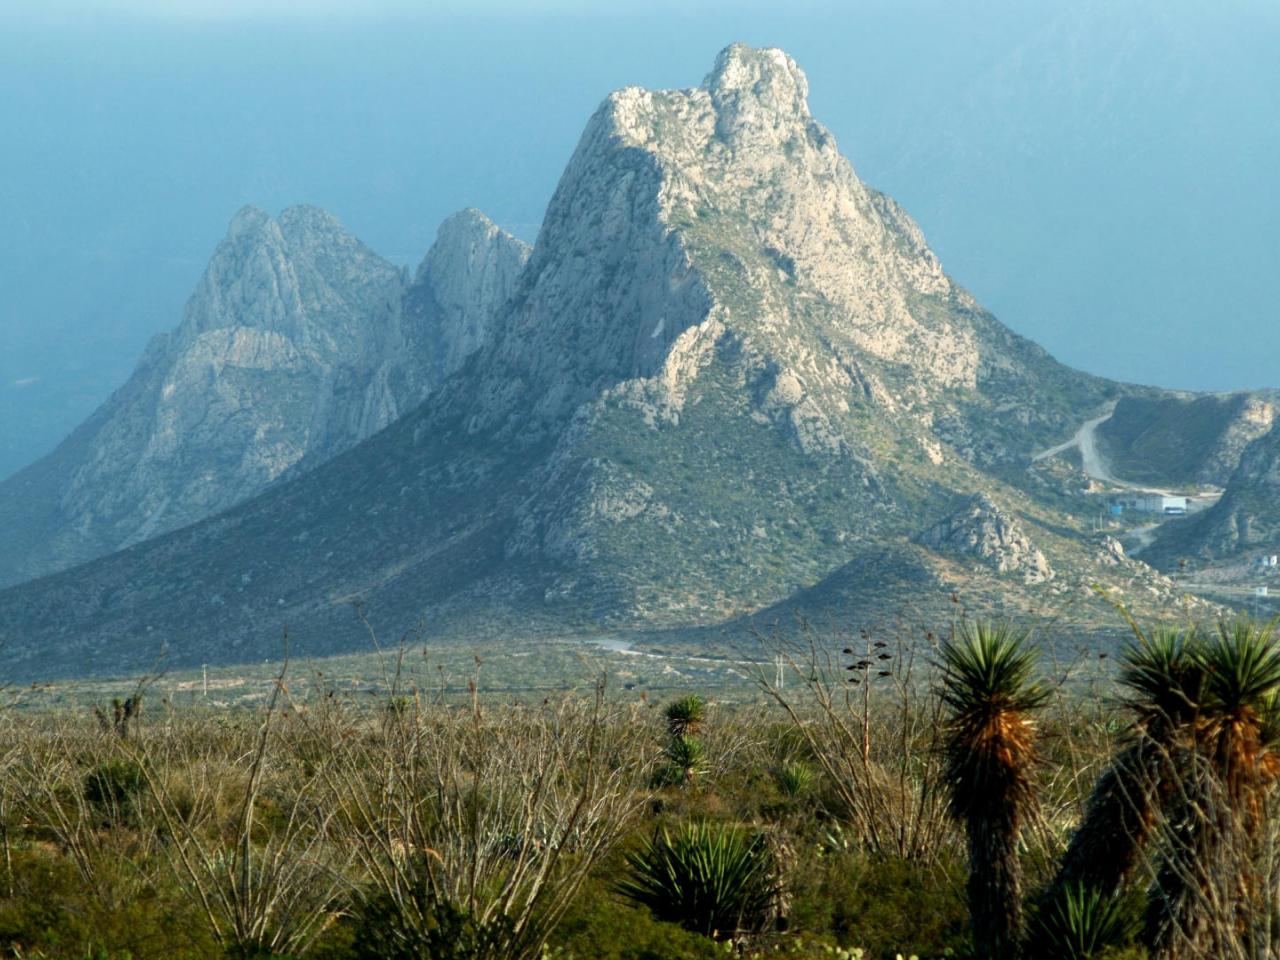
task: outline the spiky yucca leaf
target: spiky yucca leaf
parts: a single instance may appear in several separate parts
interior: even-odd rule
[[[1275,621],[1262,625],[1246,618],[1219,623],[1216,635],[1203,645],[1198,654],[1198,660],[1206,675],[1206,693],[1216,711],[1229,715],[1241,710],[1256,711],[1261,703],[1280,689],[1280,649],[1276,641]]]
[[[684,735],[673,738],[666,752],[671,763],[686,771],[696,772],[704,762],[705,750],[700,740],[691,736]]]
[[[1166,728],[1173,728],[1191,722],[1198,713],[1203,692],[1205,676],[1201,655],[1204,641],[1199,631],[1193,627],[1183,631],[1160,627],[1149,634],[1137,633],[1137,638],[1127,646],[1121,654],[1118,681],[1127,691],[1126,706],[1132,710],[1147,735],[1162,739]]]
[[[1028,635],[1005,625],[978,624],[964,627],[959,638],[947,641],[941,648],[944,671],[942,697],[949,713],[944,743],[952,813],[961,820],[984,813],[993,798],[1016,800],[1019,805],[1030,799],[1029,773],[1034,760],[1034,730],[1029,715],[1047,701],[1049,691],[1033,677],[1035,655],[1027,645]]]
[[[651,784],[656,788],[690,784],[694,781],[704,766],[705,751],[701,741],[691,735],[673,736],[665,751],[665,761],[655,769]]]
[[[787,761],[776,768],[773,772],[774,779],[781,793],[788,797],[798,797],[809,789],[813,779],[813,771],[806,765],[799,761]]]
[[[674,737],[690,736],[696,734],[705,722],[707,710],[705,699],[695,694],[690,694],[677,699],[667,706],[664,713],[669,730]]]
[[[1203,733],[1217,771],[1233,802],[1252,805],[1256,798],[1251,796],[1266,778],[1272,757],[1269,748],[1274,742],[1266,739],[1276,731],[1274,701],[1280,690],[1280,651],[1273,622],[1259,625],[1248,618],[1219,623],[1217,634],[1201,647],[1197,659],[1205,674]]]
[[[1135,936],[1139,927],[1138,919],[1125,901],[1097,889],[1076,885],[1069,885],[1060,890],[1053,899],[1044,903],[1031,924],[1035,960],[1093,960],[1109,949],[1123,945]]]
[[[743,931],[758,931],[764,926],[778,890],[772,855],[766,837],[734,827],[701,822],[684,825],[673,834],[665,829],[626,856],[630,874],[617,884],[618,892],[649,909],[657,919],[677,923],[691,931],[713,937],[727,937]]]

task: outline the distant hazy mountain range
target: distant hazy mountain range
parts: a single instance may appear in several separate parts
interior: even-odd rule
[[[493,310],[509,296],[528,253],[525,245],[500,231],[474,210],[448,219],[413,280],[345,233],[333,217],[315,208],[287,209],[277,222],[253,207],[238,212],[191,299],[178,330],[153,340],[129,382],[49,456],[0,484],[0,520],[8,535],[0,556],[0,583],[16,582],[75,565],[194,522],[250,498],[286,475],[295,475],[359,443],[419,404],[484,340]]]
[[[172,661],[241,660],[274,651],[283,625],[310,652],[348,650],[365,642],[350,609],[357,600],[380,631],[493,637],[610,631],[725,631],[758,617],[826,616],[850,625],[911,613],[944,616],[953,593],[998,614],[1037,620],[1069,609],[1088,627],[1104,617],[1095,583],[1144,613],[1177,607],[1181,590],[1156,569],[1130,557],[1096,519],[1101,500],[1072,454],[1032,461],[1114,407],[1097,440],[1120,475],[1150,485],[1225,483],[1221,503],[1156,539],[1150,554],[1167,567],[1183,556],[1232,556],[1280,537],[1275,411],[1267,395],[1195,396],[1115,383],[1071,370],[1007,329],[949,279],[912,220],[890,199],[864,185],[808,108],[805,76],[781,50],[725,49],[701,88],[678,91],[619,90],[592,117],[557,189],[532,252],[472,211],[449,219],[414,279],[372,254],[318,209],[289,209],[276,221],[253,209],[238,213],[175,332],[152,343],[131,381],[50,456],[0,485],[0,558],[2,655],[17,674],[118,670],[167,650]]]

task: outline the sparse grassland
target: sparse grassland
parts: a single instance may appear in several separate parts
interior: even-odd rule
[[[448,958],[667,960],[737,956],[924,958],[977,956],[1076,957],[1272,957],[1280,836],[1274,824],[1280,649],[1267,628],[1245,621],[1209,631],[1137,632],[1121,655],[1055,663],[1007,630],[974,627],[947,637],[863,634],[842,642],[810,635],[716,689],[645,690],[605,679],[601,659],[574,660],[585,679],[575,690],[477,681],[492,665],[474,660],[440,669],[409,656],[274,669],[271,679],[210,675],[145,681],[112,705],[103,686],[55,692],[0,713],[0,948],[5,956],[108,960],[156,958]]]

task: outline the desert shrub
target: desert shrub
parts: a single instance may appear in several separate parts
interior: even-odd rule
[[[413,888],[396,899],[383,890],[373,889],[366,893],[356,911],[357,918],[351,950],[352,960],[482,960],[492,956],[511,935],[510,922],[505,916],[497,915],[487,923],[482,923],[455,905],[434,894],[424,872],[419,872]]]
[[[37,848],[13,851],[14,895],[0,899],[0,953],[9,956],[79,959],[87,957],[126,960],[199,960],[218,956],[217,948],[202,935],[185,903],[171,889],[153,888],[106,908],[92,888],[86,886],[71,860],[47,849]],[[118,871],[129,871],[129,863],[116,864]]]
[[[608,889],[609,881],[602,878],[585,888],[553,935],[550,945],[550,955],[558,960],[713,960],[724,957],[724,950],[711,939],[686,930],[678,925],[657,920],[647,909],[616,898]]]
[[[717,938],[730,937],[739,932],[757,932],[765,926],[779,891],[772,853],[765,836],[728,825],[713,825],[705,821],[685,825],[672,832],[664,828],[626,855],[629,873],[618,885],[619,893],[648,908],[656,918],[679,924],[690,931]]]
[[[813,783],[813,771],[805,764],[798,761],[786,761],[773,770],[773,778],[783,796],[795,798],[807,793]]]
[[[799,858],[793,877],[790,913],[792,928],[808,935],[822,935],[839,944],[855,944],[864,949],[867,958],[906,956],[939,957],[948,949],[958,952],[966,948],[968,923],[964,895],[964,874],[959,863],[925,864],[901,858],[880,856],[857,849],[828,848]]]
[[[442,925],[451,930],[465,956],[534,960],[595,863],[613,848],[643,804],[650,767],[647,746],[639,742],[635,710],[609,704],[601,683],[590,701],[570,697],[532,710],[516,706],[486,712],[473,700],[468,711],[414,709],[388,726],[384,739],[348,737],[325,772],[330,789],[326,804],[338,813],[333,829],[368,880],[374,905],[389,912],[405,948],[428,951]],[[340,729],[359,728],[361,717],[343,708],[329,720]]]
[[[128,820],[135,813],[138,800],[146,787],[146,779],[143,769],[136,761],[122,758],[113,758],[97,764],[84,778],[84,799],[105,822],[112,823]]]
[[[1075,885],[1058,890],[1053,900],[1040,905],[1030,924],[1030,938],[1034,954],[1044,960],[1094,960],[1109,955],[1108,951],[1129,945],[1136,936],[1141,925],[1141,907],[1130,898],[1116,897],[1098,889]]]

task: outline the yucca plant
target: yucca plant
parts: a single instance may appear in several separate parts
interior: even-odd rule
[[[1277,732],[1276,699],[1280,691],[1280,652],[1273,623],[1264,625],[1243,619],[1220,623],[1216,634],[1197,649],[1195,659],[1203,674],[1203,688],[1193,747],[1186,751],[1178,775],[1178,787],[1164,812],[1167,827],[1164,852],[1150,893],[1144,938],[1153,957],[1161,960],[1208,955],[1224,955],[1223,938],[1235,938],[1241,930],[1258,925],[1253,904],[1263,885],[1251,865],[1263,823],[1266,795],[1280,767],[1275,749]]]
[[[765,836],[732,826],[701,822],[683,825],[674,834],[664,829],[625,856],[630,872],[616,887],[622,895],[648,908],[658,920],[676,923],[693,932],[718,939],[759,931],[765,926],[779,889],[773,857]]]
[[[1204,742],[1228,792],[1240,814],[1256,815],[1259,786],[1273,773],[1275,759],[1264,737],[1274,729],[1272,707],[1280,685],[1280,648],[1277,644],[1274,622],[1262,625],[1246,619],[1220,623],[1217,636],[1205,645],[1198,658],[1205,674]]]
[[[784,762],[773,770],[773,777],[781,793],[786,797],[793,798],[799,797],[807,791],[812,784],[813,776],[812,770],[802,762],[793,760]]]
[[[1032,921],[1032,939],[1036,946],[1032,955],[1038,960],[1094,960],[1113,948],[1126,944],[1138,931],[1138,918],[1125,901],[1095,888],[1074,884],[1060,888],[1054,898],[1043,903]]]
[[[1177,745],[1189,736],[1198,713],[1205,675],[1198,654],[1202,639],[1194,628],[1183,631],[1159,629],[1146,634],[1133,622],[1135,637],[1121,654],[1118,682],[1126,692],[1124,704],[1134,719],[1127,742],[1094,786],[1081,822],[1072,838],[1046,900],[1058,902],[1070,887],[1088,888],[1105,897],[1115,892],[1139,864],[1154,827],[1161,786],[1174,774],[1170,763]]]
[[[983,957],[1012,957],[1020,950],[1022,919],[1022,881],[1017,849],[1020,829],[1034,808],[1035,797],[1031,774],[1036,761],[1033,714],[1049,698],[1047,689],[1033,678],[1034,655],[1027,642],[1027,634],[1007,626],[980,624],[966,625],[941,646],[943,676],[941,695],[947,714],[942,739],[951,814],[965,827],[969,852],[968,900],[976,952]]]
[[[667,706],[664,713],[671,736],[677,738],[696,735],[700,731],[706,720],[707,710],[705,699],[695,694],[690,694],[677,699]]]
[[[675,786],[692,783],[703,766],[705,753],[702,743],[694,737],[686,735],[673,737],[665,750],[665,761],[656,768],[651,781],[653,786],[660,787]]]

